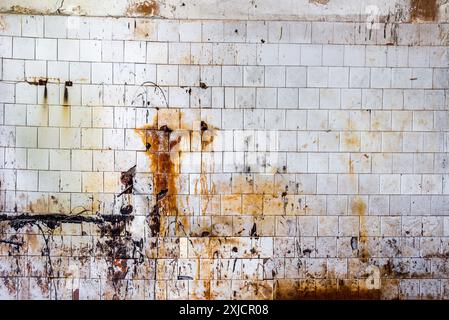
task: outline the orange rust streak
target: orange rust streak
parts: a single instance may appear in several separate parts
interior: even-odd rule
[[[174,153],[170,151],[179,143],[181,138],[179,136],[176,140],[170,141],[170,133],[165,130],[157,129],[157,116],[152,123],[136,130],[146,148],[146,154],[150,160],[150,170],[154,175],[153,179],[154,183],[153,194],[157,195],[163,191],[167,191],[167,195],[161,200],[161,208],[166,215],[178,212],[177,205],[177,186],[176,182],[179,174],[173,158]]]

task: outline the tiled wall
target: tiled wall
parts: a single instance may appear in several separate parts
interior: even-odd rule
[[[371,30],[366,23],[279,21],[190,20],[13,15],[0,15],[0,299],[181,299],[420,298],[449,298],[449,201],[448,166],[449,92],[448,23],[384,23]]]

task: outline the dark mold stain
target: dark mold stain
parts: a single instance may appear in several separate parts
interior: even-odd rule
[[[250,234],[251,237],[256,236],[257,236],[257,227],[256,223],[254,223],[251,229]]]
[[[133,188],[134,179],[136,171],[136,166],[133,166],[128,170],[124,172],[121,172],[120,181],[124,186],[125,189],[117,196],[119,197],[124,194],[131,194],[133,190],[134,186]]]
[[[207,130],[208,130],[208,126],[206,122],[205,121],[201,121],[200,126],[201,131],[203,132]]]
[[[41,224],[50,229],[54,229],[60,226],[64,223],[72,223],[79,224],[84,222],[89,223],[93,223],[103,227],[106,224],[113,224],[131,221],[134,217],[125,217],[117,215],[108,215],[92,216],[76,214],[78,215],[56,214],[42,214],[30,215],[26,214],[14,215],[0,214],[0,221],[8,221],[15,230],[22,228],[27,225]]]
[[[63,97],[63,106],[68,107],[69,105],[68,99],[69,101],[69,96],[68,87],[72,87],[73,85],[72,81],[65,81]]]
[[[357,237],[352,237],[351,240],[351,246],[352,250],[357,250],[358,248],[358,241]]]
[[[133,206],[129,204],[127,205],[125,205],[120,208],[120,213],[123,215],[130,215],[133,211]]]

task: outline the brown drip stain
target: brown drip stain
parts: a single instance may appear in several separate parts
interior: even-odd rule
[[[210,281],[206,280],[203,281],[203,282],[205,289],[205,299],[207,300],[211,300],[211,294]]]
[[[201,121],[200,125],[201,137],[201,172],[199,181],[200,185],[200,195],[202,196],[202,200],[206,203],[202,204],[201,211],[203,215],[205,215],[209,204],[212,199],[214,194],[216,194],[216,186],[213,184],[210,189],[207,181],[207,177],[203,169],[203,165],[202,152],[206,151],[210,149],[210,145],[213,143],[216,132],[214,131],[218,128],[209,128],[208,124],[205,121]],[[198,194],[198,180],[195,183],[195,191],[194,189],[195,194]]]
[[[66,86],[64,89],[63,101],[63,105],[64,107],[68,107],[69,106],[68,101],[68,90]]]
[[[350,159],[349,158],[348,165],[349,169],[349,173],[352,174],[354,173],[354,161]]]
[[[359,251],[359,256],[362,261],[365,262],[369,259],[369,253],[367,247],[366,248],[367,242],[367,235],[365,215],[366,215],[366,205],[364,201],[359,197],[355,197],[352,201],[351,206],[352,212],[358,215],[360,220],[359,233],[359,242],[363,247]]]
[[[73,85],[72,81],[66,81],[64,86],[63,101],[63,105],[64,107],[68,107],[69,105],[69,98],[68,87],[71,87]]]
[[[146,149],[146,154],[150,160],[150,169],[153,174],[153,193],[156,197],[156,203],[153,210],[154,217],[152,222],[150,222],[150,228],[152,228],[152,236],[161,235],[165,234],[164,226],[160,224],[160,216],[178,215],[177,196],[177,181],[179,174],[179,160],[174,158],[177,155],[179,159],[179,152],[173,151],[174,147],[180,143],[181,137],[175,139],[171,139],[172,129],[165,125],[158,127],[158,118],[156,114],[152,124],[148,124],[141,128],[135,130],[140,137]]]
[[[434,21],[437,17],[438,13],[438,9],[437,0],[411,0],[410,7],[411,22],[428,21]]]
[[[156,0],[149,0],[147,1],[143,1],[135,3],[129,6],[126,11],[126,15],[129,16],[154,16],[159,14],[159,6]]]
[[[45,107],[48,107],[48,93],[47,86],[45,83],[43,98],[43,103]]]
[[[209,127],[206,122],[202,121],[201,122],[200,126],[201,134],[201,152],[206,151],[208,150],[210,145],[214,142],[215,132],[216,128],[209,128]]]

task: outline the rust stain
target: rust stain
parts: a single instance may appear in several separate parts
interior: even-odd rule
[[[350,159],[349,158],[348,163],[349,173],[352,174],[354,173],[354,161]]]
[[[189,55],[185,56],[182,56],[180,60],[180,64],[191,64],[191,56]]]
[[[359,241],[362,247],[359,251],[359,255],[362,261],[366,261],[369,257],[369,253],[367,247],[366,248],[367,242],[367,236],[366,221],[365,217],[366,213],[366,205],[362,198],[356,196],[352,201],[351,205],[352,213],[358,215],[360,220],[359,233]]]
[[[327,5],[329,2],[329,0],[309,0],[309,3],[311,3],[319,5]]]
[[[29,250],[31,250],[31,252],[39,252],[41,243],[40,240],[39,235],[35,234],[28,234],[27,237],[27,242]]]
[[[344,136],[344,142],[346,146],[351,147],[359,147],[360,145],[360,140],[358,135],[354,135],[351,133],[349,133]]]
[[[11,6],[9,11],[12,13],[23,14],[37,14],[41,13],[37,10],[25,7],[18,5],[15,5]]]
[[[31,85],[33,85],[40,86],[45,85],[48,83],[59,83],[62,81],[58,78],[54,78],[40,77],[27,77],[26,80],[27,83]]]
[[[242,206],[243,214],[248,215],[258,216],[263,214],[263,195],[259,194],[246,194],[248,195],[243,195],[242,200]]]
[[[208,124],[206,122],[202,121],[201,122],[200,126],[201,134],[201,151],[210,151],[210,145],[213,143],[217,128],[209,128]]]
[[[185,215],[178,217],[179,209],[177,183],[179,176],[179,170],[180,152],[175,151],[181,140],[181,136],[176,136],[171,132],[175,129],[161,124],[157,114],[151,123],[135,130],[145,147],[145,152],[150,161],[150,171],[154,176],[153,193],[156,198],[156,214],[169,215],[176,215],[177,219],[176,227],[178,236],[178,226],[188,230],[189,223],[189,217]],[[255,297],[263,299],[270,298],[286,300],[291,299],[379,299],[382,293],[380,289],[369,289],[357,284],[348,283],[339,279],[334,275],[328,274],[325,279],[312,279],[302,280],[284,279],[276,281],[274,287],[264,282],[250,282],[243,285],[254,292]],[[201,258],[215,259],[219,257],[224,247],[239,250],[245,246],[236,238],[210,237],[208,233],[203,237],[205,245],[203,251],[198,253],[196,274],[198,279],[205,276],[205,271],[200,269]],[[259,215],[263,212],[264,200],[263,194],[233,194],[222,197],[230,211],[243,211],[244,215]],[[359,257],[365,263],[370,256],[366,247],[368,234],[365,219],[367,206],[361,197],[355,197],[351,203],[352,213],[358,215],[360,223],[359,234],[359,243],[364,245],[359,249]],[[208,203],[216,193],[215,183],[209,188],[206,174],[201,170],[200,179],[195,182],[195,194],[205,195]],[[200,125],[201,151],[212,151],[211,147],[215,136],[214,128],[210,128],[203,120]],[[114,271],[113,280],[123,279],[128,271],[127,260],[114,257],[113,262]],[[268,197],[276,206],[275,212],[285,214],[288,201],[287,190],[280,195],[275,195]],[[152,230],[154,236],[163,236],[168,228],[161,219],[154,222]],[[201,280],[195,283],[203,289],[204,299],[211,299],[210,280]],[[273,180],[262,180],[259,187],[265,183],[266,193],[273,193]],[[28,236],[30,248],[36,251],[41,247],[41,243],[36,243],[37,239]],[[122,173],[120,180],[126,186],[132,186],[132,180]],[[349,173],[354,174],[354,161],[348,160]],[[68,105],[67,81],[64,92],[64,105]],[[73,299],[79,299],[79,291],[75,290],[72,294]],[[243,190],[247,184],[238,183],[237,188]],[[255,227],[252,234],[257,235]],[[359,139],[352,138],[359,144]],[[198,192],[198,183],[201,189]],[[205,208],[202,214],[206,215]]]
[[[63,105],[64,107],[68,107],[69,106],[68,101],[68,91],[67,87],[64,88],[63,101]]]
[[[166,124],[158,128],[158,118],[157,113],[151,124],[148,124],[141,128],[135,130],[140,137],[146,149],[146,154],[150,160],[150,170],[153,174],[153,193],[156,198],[156,204],[154,208],[154,216],[150,225],[153,236],[165,233],[165,229],[160,220],[161,215],[167,216],[172,215],[178,216],[177,191],[177,181],[179,173],[179,152],[172,151],[181,141],[180,135],[175,139],[171,139],[172,130]]]
[[[0,16],[0,29],[2,30],[6,30],[7,24],[3,16]]]
[[[69,98],[68,87],[70,87],[74,84],[70,81],[66,81],[64,86],[63,101],[63,106],[65,107],[69,107]]]
[[[43,96],[43,103],[45,107],[48,107],[48,91],[46,83],[45,84]]]
[[[159,14],[159,6],[156,0],[149,0],[147,1],[143,1],[135,3],[129,6],[126,11],[126,15],[129,16],[154,16]]]
[[[356,281],[353,283],[340,279],[333,281],[326,279],[321,279],[317,280],[311,279],[298,280],[290,279],[280,279],[275,282],[274,287],[274,300],[318,300],[322,299],[331,300],[377,300],[381,298],[381,289],[369,289],[359,285]],[[320,283],[320,281],[324,281],[324,283]]]
[[[211,145],[214,140],[216,132],[216,128],[209,127],[209,126],[205,121],[201,121],[200,126],[201,152],[201,170],[199,182],[200,184],[200,194],[204,203],[201,208],[201,212],[204,216],[215,193],[216,195],[216,188],[215,184],[209,185],[207,181],[207,177],[205,173],[204,174],[203,154],[204,151],[211,151]],[[195,183],[195,193],[198,194],[198,180]]]
[[[203,280],[204,289],[205,289],[204,293],[205,297],[203,297],[207,300],[211,300],[211,292],[210,281],[206,280]]]
[[[113,266],[117,268],[121,273],[126,274],[128,270],[128,265],[127,267],[126,259],[114,259],[113,262]]]
[[[39,198],[34,202],[29,203],[28,206],[28,211],[32,213],[38,212],[36,213],[47,212],[48,210],[48,203],[47,199],[43,198]]]
[[[410,7],[411,22],[428,21],[434,21],[437,17],[438,13],[438,9],[437,0],[411,0]]]
[[[138,22],[140,23],[136,23],[134,30],[134,35],[135,35],[137,39],[146,39],[151,37],[155,32],[155,26],[153,22],[152,21],[143,20]]]

